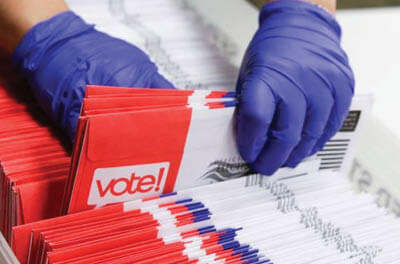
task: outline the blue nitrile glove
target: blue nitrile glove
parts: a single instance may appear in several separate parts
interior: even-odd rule
[[[354,86],[354,77],[346,55],[341,46],[341,29],[334,17],[325,10],[311,3],[293,0],[279,0],[263,6],[260,16],[260,26],[246,52],[241,68],[237,86],[240,97],[240,103],[237,119],[237,140],[240,153],[255,171],[269,175],[282,166],[294,167],[303,159],[319,150],[340,128],[347,114],[353,94]]]
[[[172,84],[159,74],[156,67],[145,53],[138,48],[124,41],[95,30],[93,25],[88,24],[72,12],[68,11],[57,15],[33,27],[25,36],[13,54],[13,62],[18,70],[30,83],[37,100],[42,107],[62,129],[66,131],[72,142],[75,135],[76,126],[86,85],[90,84],[132,87],[173,88]]]

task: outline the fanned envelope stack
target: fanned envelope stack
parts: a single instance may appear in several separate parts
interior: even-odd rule
[[[251,173],[249,166],[242,160],[237,150],[234,132],[236,97],[235,92],[199,90],[147,89],[95,86],[88,86],[82,108],[72,160],[72,167],[68,180],[63,207],[65,213],[73,213],[106,205],[145,197],[150,195],[164,193],[240,177]],[[320,169],[340,170],[344,164],[360,121],[361,113],[368,104],[370,98],[356,98],[351,111],[341,131],[314,158],[320,161]],[[279,174],[292,173],[290,169],[282,169]]]
[[[124,88],[88,86],[83,104],[81,116],[79,120],[71,170],[66,195],[67,212],[76,212],[113,203],[135,199],[158,193],[167,192],[211,181],[216,177],[225,177],[223,173],[217,173],[224,169],[238,177],[246,174],[249,170],[238,154],[233,139],[233,120],[236,102],[235,93],[223,91],[204,91]]]
[[[354,194],[346,177],[338,173],[327,171],[315,173],[305,173],[298,175],[265,177],[260,175],[253,175],[225,182],[197,187],[162,195],[152,196],[134,201],[122,203],[16,227],[13,231],[13,249],[22,264],[68,264],[170,264],[174,263],[199,264],[243,264],[332,263],[397,264],[400,260],[399,246],[400,240],[400,221],[377,206],[372,196]]]
[[[2,61],[0,65],[0,184],[0,228],[5,238],[9,240],[12,227],[15,226],[61,215],[61,207],[65,184],[70,165],[70,157],[44,115],[24,84],[16,77],[9,65],[6,58],[1,57]]]

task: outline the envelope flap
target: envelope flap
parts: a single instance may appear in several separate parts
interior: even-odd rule
[[[49,179],[19,186],[19,190],[23,212],[24,219],[24,223],[29,223],[37,221],[44,219],[55,217],[60,215],[61,211],[61,201],[66,181],[66,177],[62,176],[57,178]]]
[[[147,157],[159,157],[164,156],[168,157],[169,153],[181,152],[184,147],[191,116],[191,109],[183,107],[168,110],[156,110],[140,111],[100,116],[95,116],[89,120],[88,145],[87,155],[89,160],[96,161],[112,161],[136,157],[140,155],[144,158]]]

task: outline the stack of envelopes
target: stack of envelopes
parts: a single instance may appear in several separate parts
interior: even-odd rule
[[[72,164],[63,204],[63,213],[74,213],[115,203],[128,201],[156,194],[164,193],[240,177],[252,173],[251,169],[242,159],[238,151],[234,132],[237,97],[235,92],[204,90],[149,89],[97,86],[88,86],[86,92],[77,128],[77,134],[72,159]],[[355,97],[352,108],[340,132],[312,159],[320,160],[319,169],[338,170],[349,160],[353,138],[359,130],[358,125],[362,117],[361,113],[369,106],[369,98]],[[280,173],[292,173],[289,169],[284,169]]]
[[[287,177],[253,175],[221,183],[202,186],[167,194],[150,197],[15,227],[13,231],[13,249],[21,263],[78,264],[120,264],[225,263],[229,264],[316,263],[399,263],[400,221],[376,206],[373,197],[359,195],[354,193],[346,177],[337,173],[327,171]]]
[[[29,92],[12,73],[9,64],[1,65],[0,100],[0,200],[0,228],[5,238],[9,239],[11,228],[14,226],[60,215],[63,192],[70,165],[70,157],[51,127],[49,123],[33,100]]]
[[[224,167],[228,170],[225,176],[239,177],[250,171],[241,159],[236,149],[233,133],[233,122],[236,99],[235,93],[225,91],[157,89],[144,89],[88,86],[77,128],[77,136],[72,159],[72,167],[67,186],[64,206],[65,212],[71,213],[119,202],[145,197],[153,194],[166,192],[207,183]]]

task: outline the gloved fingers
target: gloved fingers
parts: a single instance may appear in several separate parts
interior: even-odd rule
[[[271,81],[271,86],[276,88],[279,92],[279,100],[273,121],[268,135],[268,139],[255,162],[249,165],[256,171],[266,175],[271,175],[284,164],[291,153],[300,140],[306,114],[306,101],[304,96],[300,90],[291,88],[293,84],[280,74],[273,74],[278,78],[272,79],[271,77],[267,80]]]
[[[314,154],[323,148],[327,141],[329,141],[331,137],[333,137],[336,133],[341,127],[348,113],[353,95],[353,89],[352,84],[346,83],[348,84],[338,81],[339,88],[335,90],[336,92],[334,96],[335,98],[335,103],[333,107],[327,124],[322,135],[317,142],[312,151],[311,154]]]
[[[307,112],[305,120],[300,143],[295,148],[288,159],[285,165],[294,168],[305,158],[310,154],[318,140],[322,135],[327,124],[334,104],[334,100],[331,91],[327,85],[328,85],[318,72],[310,72],[308,78],[310,83],[315,84],[308,88],[312,96],[307,98],[308,103]]]
[[[269,128],[275,112],[275,98],[269,86],[264,82],[256,78],[254,78],[247,81],[242,85],[238,84],[238,90],[241,91],[239,105],[237,115],[237,122],[236,133],[238,148],[242,157],[246,162],[250,163],[254,162],[267,141],[267,136]]]
[[[173,84],[166,79],[165,77],[158,73],[155,73],[151,81],[150,88],[158,88],[173,89],[175,88]]]

